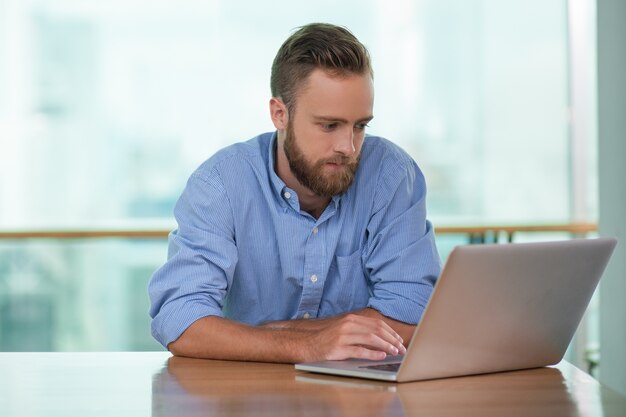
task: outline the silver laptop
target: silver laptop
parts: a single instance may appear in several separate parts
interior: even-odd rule
[[[584,313],[617,242],[613,237],[552,242],[458,246],[451,252],[425,311],[404,356],[389,356],[384,361],[350,360],[295,364],[296,370],[400,382],[497,372],[540,367],[558,363],[562,359]]]

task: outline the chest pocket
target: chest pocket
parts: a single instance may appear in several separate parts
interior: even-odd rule
[[[370,297],[369,284],[368,280],[365,276],[362,265],[360,249],[348,256],[336,256],[335,260],[336,270],[336,274],[332,277],[334,290],[332,296],[337,298],[329,301],[337,306],[336,314],[362,309],[366,307]]]

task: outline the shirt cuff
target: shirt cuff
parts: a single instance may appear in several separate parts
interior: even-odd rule
[[[370,297],[367,307],[375,310],[384,316],[405,323],[415,325],[420,321],[433,289],[430,285],[422,284],[419,289],[412,294],[413,298],[394,296],[396,297]]]
[[[153,319],[151,327],[153,337],[158,341],[166,348],[168,344],[178,339],[183,332],[196,321],[204,317],[213,316],[224,317],[223,312],[218,308],[204,302],[198,301],[186,302],[179,303],[169,303],[163,306],[158,315]]]

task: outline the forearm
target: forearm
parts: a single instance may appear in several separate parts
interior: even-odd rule
[[[214,316],[202,318],[193,323],[178,339],[168,345],[168,349],[176,356],[181,356],[212,359],[291,363],[308,360],[307,351],[300,346],[306,346],[306,340],[309,335],[301,331],[286,329],[255,327]]]
[[[280,321],[269,322],[262,325],[263,328],[281,330],[304,331],[316,331],[322,329],[332,322],[338,320],[349,313],[322,319],[304,319]],[[386,323],[397,333],[402,337],[404,346],[408,346],[416,326],[395,320],[385,316],[376,310],[371,308],[364,309],[351,312],[353,314],[376,319],[382,320]]]
[[[323,360],[338,360],[350,358],[375,359],[381,360],[388,354],[394,355],[403,354],[405,350],[398,336],[391,327],[382,320],[355,314],[346,314],[332,318],[304,323],[282,322],[256,327],[250,326],[214,316],[201,318],[188,327],[177,340],[169,344],[168,348],[174,355],[212,359],[293,363]]]
[[[265,329],[288,330],[304,332],[321,330],[333,322],[346,315],[344,314],[341,315],[318,319],[296,319],[290,320],[274,321],[263,323],[260,327]]]

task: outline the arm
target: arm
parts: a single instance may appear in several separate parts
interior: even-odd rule
[[[401,343],[406,347],[409,343],[411,339],[416,326],[392,319],[383,315],[376,310],[370,308],[366,308],[351,313],[351,314],[382,321],[392,329],[393,333],[397,334]],[[307,319],[270,322],[263,324],[264,328],[289,330],[316,331],[325,328],[330,323],[338,320],[347,315],[342,315],[324,319]],[[406,349],[396,346],[400,349],[400,353],[404,353]]]
[[[387,354],[394,355],[406,352],[399,337],[383,320],[356,314],[348,314],[340,317],[316,321],[315,326],[307,326],[302,323],[291,326],[250,326],[214,316],[201,318],[188,327],[179,338],[167,346],[173,355],[217,359],[296,363],[297,362],[356,358],[378,360],[383,359]]]
[[[441,268],[431,224],[426,219],[426,186],[422,173],[414,162],[408,156],[398,153],[398,162],[388,163],[389,169],[388,174],[379,180],[374,199],[374,212],[367,226],[368,238],[362,255],[365,272],[370,281],[371,294],[366,311],[370,314],[378,314],[403,337],[408,344],[427,304]]]

